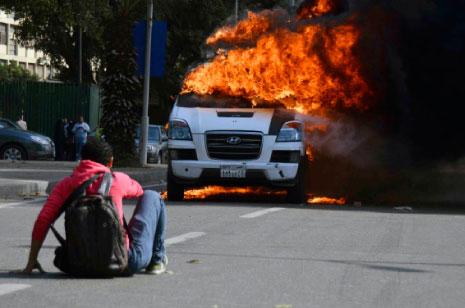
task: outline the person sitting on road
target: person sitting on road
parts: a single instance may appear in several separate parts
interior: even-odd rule
[[[109,193],[115,205],[120,223],[123,227],[123,217],[122,199],[140,197],[128,226],[129,237],[126,233],[125,246],[128,251],[128,263],[127,270],[129,274],[133,274],[144,269],[147,273],[158,274],[165,272],[168,261],[165,251],[164,241],[165,237],[166,217],[165,205],[159,194],[149,190],[143,191],[141,185],[124,173],[118,172],[111,172],[113,179]],[[26,267],[19,271],[24,274],[30,274],[36,269],[43,271],[38,261],[38,255],[49,229],[60,213],[60,209],[74,190],[94,175],[102,173],[100,177],[88,187],[87,194],[95,194],[99,188],[103,178],[103,173],[110,172],[113,162],[113,153],[109,144],[91,137],[83,147],[82,152],[82,160],[70,176],[63,179],[55,186],[39,214],[35,222],[32,234],[31,249]]]

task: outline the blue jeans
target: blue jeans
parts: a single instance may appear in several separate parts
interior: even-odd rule
[[[160,263],[165,255],[165,248],[164,243],[165,237],[166,215],[165,205],[159,194],[153,191],[146,190],[143,195],[139,200],[132,217],[128,225],[129,231],[132,237],[128,254],[128,268],[131,273],[135,273],[145,268],[152,263]]]
[[[80,160],[81,158],[81,154],[82,148],[86,142],[86,139],[76,139],[75,144],[76,160]]]

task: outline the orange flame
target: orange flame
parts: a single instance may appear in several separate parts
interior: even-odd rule
[[[261,197],[266,196],[279,197],[283,197],[286,195],[286,191],[282,190],[272,190],[261,187],[232,187],[212,186],[209,186],[202,188],[185,190],[184,195],[184,200],[203,200],[227,195],[230,200],[234,195],[239,196],[257,196]],[[307,203],[312,204],[327,204],[342,205],[346,204],[345,198],[334,198],[322,196],[317,197],[310,194]],[[163,199],[167,199],[167,192],[161,194]]]
[[[209,37],[207,38],[206,43],[209,45],[214,45],[220,42],[224,43],[228,43],[239,44],[255,40],[261,35],[267,32],[271,29],[272,24],[271,20],[272,12],[267,10],[259,14],[255,14],[249,11],[247,19],[241,21],[234,27],[222,27]]]
[[[222,41],[230,43],[240,43],[250,39],[257,39],[253,47],[232,49],[218,54],[212,60],[197,67],[186,76],[181,93],[194,93],[202,95],[210,95],[219,94],[250,99],[250,101],[281,102],[288,108],[307,113],[314,112],[322,107],[331,108],[341,105],[345,107],[368,108],[362,101],[371,95],[371,90],[362,76],[359,62],[353,50],[359,38],[359,32],[355,26],[349,23],[331,27],[316,24],[302,25],[294,31],[284,27],[267,32],[270,27],[270,13],[266,10],[265,13],[249,13],[248,18],[238,23],[236,27],[224,27],[212,35],[206,42],[215,43]]]
[[[317,0],[315,4],[315,1],[306,1],[310,4],[307,4],[304,2],[297,12],[299,20],[321,16],[330,12],[335,8],[334,4],[332,0]]]
[[[232,187],[212,186],[208,186],[203,188],[186,190],[184,194],[184,199],[187,200],[199,199],[202,200],[211,197],[219,196],[224,195],[233,195],[231,194],[240,195],[272,195],[274,196],[285,195],[285,191],[276,191],[268,190],[264,188],[260,187]]]
[[[312,147],[309,143],[306,147],[306,155],[308,160],[310,161],[314,161],[314,156],[313,152]]]
[[[339,198],[323,197],[319,197],[311,196],[307,201],[307,203],[312,204],[327,204],[342,205],[346,204],[346,199],[344,198]]]

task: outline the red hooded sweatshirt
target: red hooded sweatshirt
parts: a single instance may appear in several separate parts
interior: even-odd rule
[[[87,180],[97,173],[106,172],[111,172],[110,169],[103,165],[89,160],[82,160],[70,176],[65,178],[56,185],[53,189],[37,218],[33,229],[32,236],[32,240],[43,241],[46,236],[51,224],[55,221],[64,202],[72,192]],[[113,182],[110,190],[110,194],[116,207],[121,225],[123,225],[123,217],[122,198],[137,198],[143,194],[143,190],[140,184],[125,174],[120,172],[113,172]],[[102,174],[87,190],[88,194],[96,193],[98,190],[103,177]],[[126,234],[126,247],[129,248],[129,240]]]

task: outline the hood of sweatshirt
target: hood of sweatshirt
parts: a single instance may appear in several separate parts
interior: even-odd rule
[[[82,160],[75,168],[71,176],[75,182],[82,183],[84,182],[93,176],[99,173],[112,172],[109,168],[99,163],[89,160]],[[101,175],[98,180],[91,184],[87,191],[96,192],[100,186],[101,181],[102,177]]]

